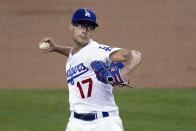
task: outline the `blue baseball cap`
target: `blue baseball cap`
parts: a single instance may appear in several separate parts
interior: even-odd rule
[[[72,25],[74,22],[81,21],[89,21],[93,23],[97,28],[98,26],[98,24],[96,22],[96,15],[92,10],[85,8],[80,8],[76,10],[73,15],[72,20]]]

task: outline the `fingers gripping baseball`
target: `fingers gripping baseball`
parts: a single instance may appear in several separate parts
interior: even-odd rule
[[[45,38],[39,42],[39,46],[40,50],[44,53],[53,52],[55,50],[56,46],[56,45],[53,40],[49,37],[47,37]]]

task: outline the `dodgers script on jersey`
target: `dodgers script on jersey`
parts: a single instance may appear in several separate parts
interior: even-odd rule
[[[93,70],[91,66],[91,63],[96,60],[99,60],[108,63],[112,62],[110,61],[109,55],[113,52],[120,49],[121,48],[112,48],[112,47],[100,44],[92,40],[90,40],[88,44],[80,50],[80,51],[73,55],[72,50],[70,53],[67,61],[66,68],[67,81],[69,90],[69,94],[70,110],[79,113],[91,113],[99,111],[118,111],[118,107],[116,106],[112,92],[113,88],[110,84],[105,84],[97,80],[96,75]]]

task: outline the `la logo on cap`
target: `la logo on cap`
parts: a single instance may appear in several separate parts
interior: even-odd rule
[[[91,17],[89,12],[85,9],[85,16],[90,17]]]

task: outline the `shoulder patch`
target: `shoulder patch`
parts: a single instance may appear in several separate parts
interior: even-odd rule
[[[101,45],[100,44],[99,49],[102,49],[106,51],[106,52],[110,52],[112,48],[111,46]]]

